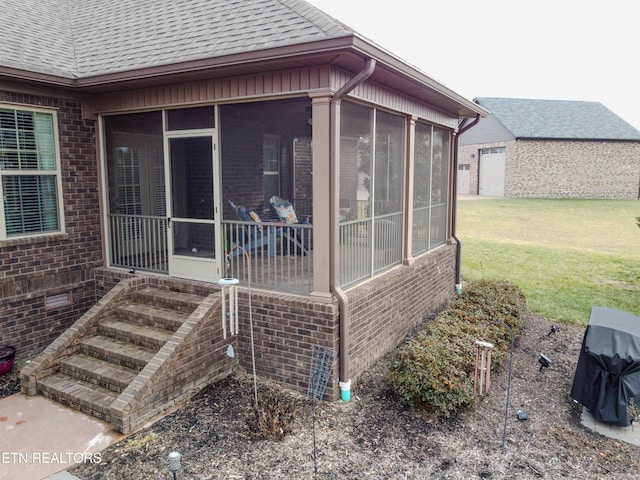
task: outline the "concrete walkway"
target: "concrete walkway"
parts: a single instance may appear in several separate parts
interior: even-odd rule
[[[40,396],[29,397],[20,393],[0,399],[0,480],[8,479],[33,480],[62,480],[75,478],[64,470],[83,462],[102,460],[100,451],[123,438],[121,434],[112,430],[110,425],[80,412],[67,408]]]
[[[627,442],[640,447],[640,425],[636,424],[627,427],[623,427],[612,424],[596,421],[588,410],[583,407],[581,419],[582,425],[591,430],[605,436]]]

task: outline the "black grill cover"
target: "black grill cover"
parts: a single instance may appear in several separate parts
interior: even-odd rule
[[[571,391],[571,397],[592,412],[594,420],[624,426],[630,425],[631,421],[627,408],[631,399],[635,398],[636,403],[640,408],[640,317],[624,312],[604,307],[592,307],[590,319],[585,332]]]

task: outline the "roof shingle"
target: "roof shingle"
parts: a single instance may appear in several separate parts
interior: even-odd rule
[[[70,78],[79,78],[233,54],[351,35],[356,32],[307,3],[299,0],[140,0],[24,0],[20,2],[7,2],[3,7],[4,27],[0,31],[0,65]]]
[[[474,100],[480,105],[490,111],[493,116],[517,138],[573,139],[588,140],[640,140],[640,132],[599,102],[502,98],[480,97]]]

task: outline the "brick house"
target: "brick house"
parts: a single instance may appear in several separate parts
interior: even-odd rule
[[[454,174],[456,136],[461,120],[487,114],[480,108],[304,1],[158,0],[61,3],[51,0],[4,5],[5,28],[0,31],[0,181],[4,205],[0,212],[0,344],[16,345],[21,359],[38,354],[20,373],[25,394],[42,394],[112,422],[113,427],[127,433],[238,364],[251,367],[250,328],[254,330],[257,374],[306,390],[315,345],[336,351],[338,383],[328,383],[326,397],[349,399],[350,382],[450,299],[459,278],[459,251],[454,234]],[[238,324],[222,313],[220,278],[239,279]],[[288,224],[270,213],[272,196],[290,200],[300,221]],[[236,206],[247,207],[260,217],[245,218]]]
[[[458,193],[462,194],[513,197],[582,198],[634,199],[640,197],[640,132],[598,102],[497,98],[475,98],[476,103],[491,112],[459,137]]]

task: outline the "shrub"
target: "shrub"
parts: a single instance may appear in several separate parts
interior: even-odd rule
[[[265,386],[258,389],[258,405],[253,401],[252,409],[245,414],[245,422],[249,428],[250,436],[254,439],[262,440],[266,439],[281,440],[287,435],[294,432],[293,424],[294,418],[294,404],[293,399],[285,395],[279,390],[270,386]]]
[[[476,400],[473,394],[473,382],[476,347],[474,341],[482,339],[495,345],[492,365],[493,369],[498,368],[510,346],[512,338],[509,329],[516,335],[522,326],[526,309],[526,300],[521,290],[509,282],[490,280],[480,280],[468,284],[464,292],[453,299],[449,304],[433,321],[426,324],[424,329],[398,349],[391,362],[389,373],[389,381],[394,391],[410,405],[424,407],[439,415],[447,418],[461,409],[475,404]]]
[[[463,406],[474,404],[473,387],[473,376],[468,374],[463,365],[464,361],[456,350],[447,345],[443,345],[440,338],[428,335],[419,335],[412,339],[397,352],[392,361],[390,369],[389,380],[395,391],[411,406],[425,406],[440,416],[449,417]]]
[[[521,289],[509,281],[489,280],[479,280],[469,283],[461,294],[453,298],[443,314],[448,314],[447,310],[453,310],[462,317],[473,323],[478,322],[488,324],[501,320],[511,328],[514,334],[522,327],[524,316],[526,312],[526,299]]]

